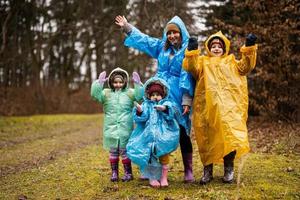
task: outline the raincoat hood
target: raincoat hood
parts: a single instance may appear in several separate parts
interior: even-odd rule
[[[123,89],[128,88],[129,86],[128,82],[129,78],[129,76],[127,72],[127,71],[124,70],[124,69],[117,67],[119,68],[116,68],[109,74],[108,79],[108,85],[110,89],[114,89],[113,84],[113,78],[115,74],[119,74],[123,76],[124,80],[124,85]]]
[[[206,41],[205,43],[205,47],[208,55],[211,56],[212,56],[212,54],[209,49],[209,43],[213,38],[217,37],[219,38],[224,42],[225,46],[225,51],[223,55],[220,57],[224,57],[228,55],[229,53],[230,46],[230,42],[224,34],[220,31],[216,33],[211,35]]]
[[[148,95],[149,95],[148,92],[149,86],[153,84],[154,83],[159,84],[163,87],[164,91],[164,95],[165,94],[162,99],[167,99],[169,96],[169,91],[170,89],[168,83],[162,79],[157,77],[153,77],[146,81],[146,83],[144,85],[144,98],[145,100],[149,100]]]
[[[182,39],[182,44],[188,42],[188,40],[190,36],[184,23],[180,17],[176,16],[175,16],[166,24],[174,24],[178,26],[180,30]],[[166,34],[167,30],[165,26],[163,34],[163,41],[166,41],[167,40],[167,36]]]

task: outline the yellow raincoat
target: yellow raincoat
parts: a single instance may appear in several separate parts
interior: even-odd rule
[[[255,67],[256,61],[256,57],[257,45],[247,47],[243,46],[240,50],[242,54],[241,60],[236,60],[233,54],[228,55],[230,46],[230,42],[220,31],[209,37],[205,43],[205,47],[208,55],[200,55],[200,50],[194,50],[190,51],[186,50],[185,54],[185,58],[183,62],[183,68],[187,71],[191,73],[197,82],[195,92],[193,106],[193,125],[201,159],[204,166],[214,163],[223,163],[223,157],[236,149],[236,159],[249,151],[249,146],[246,122],[248,109],[248,92],[246,75]],[[225,53],[221,56],[214,58],[208,48],[208,42],[212,38],[218,36],[224,41],[226,48]]]

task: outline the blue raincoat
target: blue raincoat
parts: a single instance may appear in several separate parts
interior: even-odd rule
[[[156,179],[161,175],[155,174],[159,176],[157,177],[149,177],[145,171],[149,170],[149,166],[156,167],[158,173],[161,173],[161,166],[158,160],[158,158],[173,151],[178,147],[179,141],[179,126],[177,122],[174,117],[174,103],[168,99],[169,95],[169,87],[167,83],[163,80],[156,77],[153,77],[146,82],[144,86],[144,101],[142,104],[142,109],[143,111],[141,115],[137,115],[135,107],[133,110],[133,118],[137,126],[136,127],[131,135],[131,136],[126,147],[127,151],[127,155],[133,162],[139,166],[142,172],[147,177]],[[163,99],[158,102],[148,99],[145,89],[151,82],[160,82],[165,88],[166,95]],[[168,112],[158,111],[153,107],[156,105],[164,105],[168,108]]]
[[[136,27],[132,27],[132,31],[128,35],[125,40],[124,44],[129,47],[131,47],[139,50],[158,60],[158,70],[156,76],[166,81],[170,87],[170,99],[175,102],[176,106],[175,110],[176,118],[181,126],[186,128],[186,133],[189,134],[191,125],[189,115],[182,115],[182,99],[183,93],[187,93],[192,97],[194,93],[195,82],[192,76],[184,70],[182,68],[182,63],[184,56],[184,52],[188,44],[189,34],[182,20],[178,16],[174,16],[168,23],[172,23],[177,25],[180,28],[182,40],[182,44],[181,48],[177,50],[171,45],[169,49],[165,49],[165,44],[167,40],[166,30],[164,30],[162,39],[154,38],[147,35],[138,30]],[[171,53],[175,56],[170,58]]]

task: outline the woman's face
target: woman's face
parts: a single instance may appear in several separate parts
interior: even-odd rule
[[[113,86],[115,90],[119,90],[123,88],[124,84],[124,81],[123,80],[119,78],[115,78],[113,82]]]
[[[212,55],[212,56],[217,57],[222,56],[224,52],[222,46],[220,44],[216,43],[212,45],[210,50]]]
[[[167,34],[167,38],[171,45],[176,46],[180,44],[181,44],[181,37],[180,32],[174,31],[168,31]]]

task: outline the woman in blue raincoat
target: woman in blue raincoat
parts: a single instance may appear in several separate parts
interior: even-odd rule
[[[191,106],[195,83],[192,76],[182,69],[182,63],[184,56],[184,51],[188,44],[189,34],[182,20],[177,16],[173,17],[167,24],[164,30],[162,39],[151,37],[143,33],[135,27],[128,23],[124,16],[116,16],[116,24],[120,26],[124,30],[127,35],[124,44],[126,46],[134,48],[147,54],[158,61],[158,68],[156,76],[166,81],[170,86],[170,99],[175,102],[176,107],[175,116],[180,126],[180,144],[184,167],[184,178],[185,182],[190,182],[194,181],[192,166],[192,144],[189,136],[190,134],[191,122],[188,114]]]
[[[169,95],[169,86],[165,81],[156,77],[153,77],[146,82],[144,88],[144,101],[141,105],[137,104],[133,111],[133,118],[137,125],[130,138],[126,147],[128,156],[133,162],[139,166],[144,176],[150,180],[150,185],[154,187],[164,187],[168,186],[167,176],[168,172],[169,154],[176,149],[179,143],[179,126],[175,118],[174,107],[174,103],[168,99]]]

